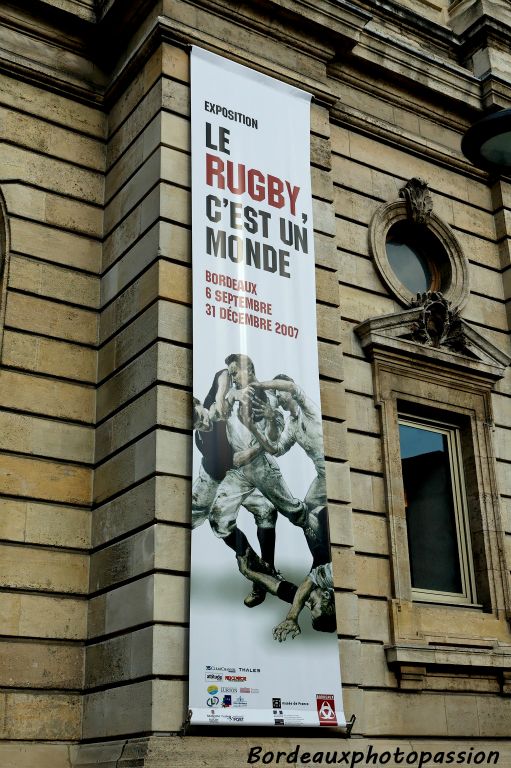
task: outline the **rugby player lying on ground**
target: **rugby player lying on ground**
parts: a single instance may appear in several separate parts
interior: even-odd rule
[[[333,588],[327,586],[331,581],[331,563],[313,569],[299,586],[275,576],[268,572],[261,572],[264,565],[259,558],[255,559],[251,549],[247,549],[245,555],[237,557],[239,570],[246,578],[262,586],[270,593],[291,604],[287,617],[273,629],[273,637],[280,642],[284,641],[289,634],[293,638],[302,633],[297,619],[306,604],[309,608],[312,616],[312,626],[316,631],[335,632],[336,628],[336,623]]]

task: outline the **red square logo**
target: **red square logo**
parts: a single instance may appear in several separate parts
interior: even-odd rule
[[[337,718],[335,708],[335,703],[334,696],[330,694],[317,694],[316,699],[318,715],[320,726],[337,726]]]

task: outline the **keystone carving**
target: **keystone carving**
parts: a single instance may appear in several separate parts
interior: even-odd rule
[[[459,310],[451,309],[450,302],[445,299],[441,292],[428,292],[421,294],[417,294],[417,298],[412,304],[412,308],[419,308],[421,312],[418,320],[412,324],[411,337],[413,341],[437,348],[446,347],[456,352],[467,354],[468,350],[468,341],[459,314]]]
[[[400,189],[400,197],[404,198],[406,205],[408,218],[415,223],[420,224],[427,224],[433,209],[433,201],[426,182],[419,178],[414,177],[407,182],[405,186]]]

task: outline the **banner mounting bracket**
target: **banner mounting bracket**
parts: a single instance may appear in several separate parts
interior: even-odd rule
[[[347,722],[346,727],[346,732],[347,738],[350,738],[353,727],[356,721],[356,715],[354,714],[353,713],[349,721]]]

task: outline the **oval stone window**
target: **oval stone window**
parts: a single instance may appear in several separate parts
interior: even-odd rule
[[[402,220],[393,224],[388,231],[386,239],[386,252],[389,263],[395,274],[401,282],[412,294],[423,293],[430,290],[440,290],[445,282],[446,275],[441,275],[441,265],[446,263],[445,252],[441,243],[427,228]]]

